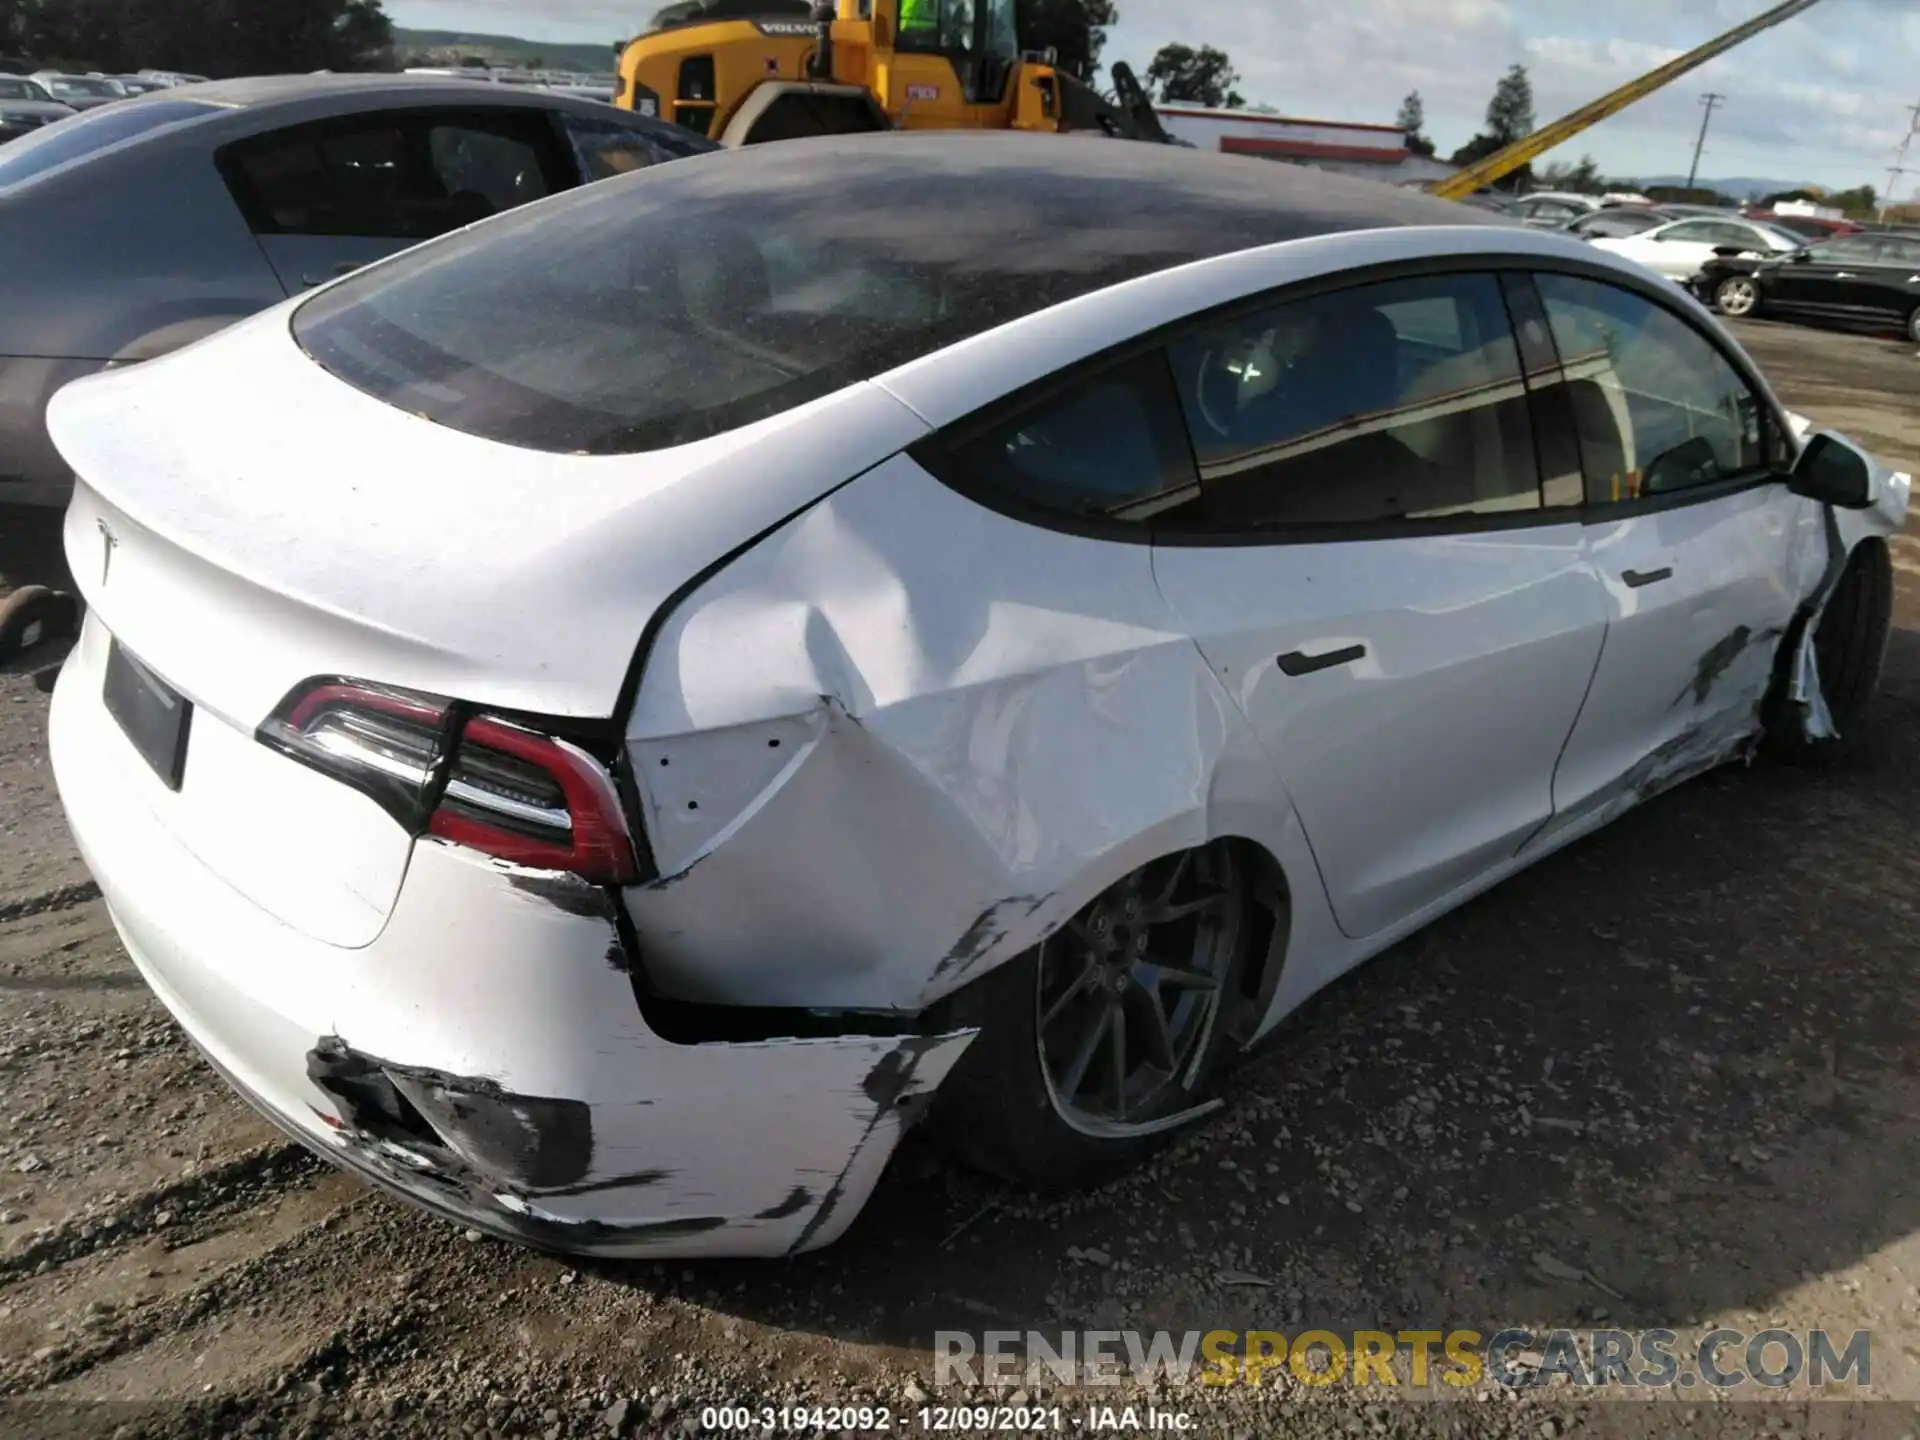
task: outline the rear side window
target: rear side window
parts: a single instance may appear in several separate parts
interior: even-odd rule
[[[1870,235],[1858,235],[1834,238],[1817,244],[1809,253],[1812,260],[1822,263],[1849,263],[1860,264],[1873,263],[1882,256],[1889,241],[1882,237]]]
[[[1636,294],[1602,282],[1560,274],[1540,274],[1537,283],[1567,378],[1590,505],[1626,501],[1710,485],[1752,472],[1767,462],[1762,400],[1711,342],[1672,312]]]
[[[53,169],[144,134],[221,112],[221,107],[202,102],[179,100],[155,100],[105,106],[47,127],[0,149],[0,190]]]
[[[363,237],[414,240],[431,238],[543,197],[558,187],[552,174],[554,145],[546,117],[539,111],[488,112],[402,112],[288,128],[230,146],[219,158],[230,187],[256,233]]]
[[[1156,350],[1083,381],[954,447],[942,472],[960,479],[965,489],[983,489],[996,498],[1066,516],[1138,521],[1168,517],[1193,503],[1198,494],[1187,437],[1163,353]]]
[[[1296,300],[1208,328],[1169,345],[1172,369],[1198,462],[1204,524],[1212,531],[1338,525],[1526,512],[1542,504],[1526,396],[1517,349],[1498,282],[1487,275],[1446,275],[1372,285]]]

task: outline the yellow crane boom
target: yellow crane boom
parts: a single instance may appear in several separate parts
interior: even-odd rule
[[[1444,198],[1461,199],[1489,185],[1593,125],[1754,36],[1802,13],[1819,0],[1786,0],[1771,9],[1526,136],[1512,144],[1430,187],[1431,193]]]

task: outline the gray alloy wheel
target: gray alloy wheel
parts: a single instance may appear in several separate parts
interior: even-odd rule
[[[1732,276],[1722,281],[1715,290],[1715,304],[1722,314],[1736,318],[1751,316],[1759,307],[1759,290],[1754,280],[1748,276]]]
[[[1916,307],[1907,317],[1906,330],[1908,337],[1913,343],[1920,344],[1920,307]]]
[[[1212,846],[1172,856],[1139,869],[1103,894],[1041,947],[1034,994],[1035,1036],[1042,1073],[1057,1116],[1075,1131],[1105,1140],[1155,1132],[1183,1108],[1210,1060],[1225,989],[1234,972],[1246,910],[1243,874],[1232,847]]]

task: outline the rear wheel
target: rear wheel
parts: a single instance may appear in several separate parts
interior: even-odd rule
[[[1246,958],[1251,931],[1247,877],[1238,850],[1223,842],[1154,862],[1134,872],[1083,909],[1060,932],[983,980],[964,1007],[983,1032],[935,1097],[934,1124],[949,1146],[972,1164],[1018,1183],[1050,1190],[1081,1188],[1104,1181],[1152,1153],[1197,1103],[1226,1039],[1221,1014]]]
[[[1721,281],[1714,291],[1715,306],[1724,314],[1734,318],[1744,318],[1757,314],[1760,304],[1759,288],[1751,276],[1732,276]]]
[[[1916,307],[1908,316],[1906,322],[1906,332],[1909,340],[1920,345],[1920,307]]]
[[[1879,686],[1890,630],[1893,582],[1890,551],[1885,541],[1874,536],[1857,544],[1819,622],[1813,639],[1821,690],[1838,735],[1832,739],[1809,741],[1790,728],[1772,738],[1787,758],[1815,763],[1843,756],[1863,723]]]

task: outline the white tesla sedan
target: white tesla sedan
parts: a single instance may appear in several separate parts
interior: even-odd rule
[[[1823,748],[1853,729],[1876,680],[1890,613],[1887,534],[1903,521],[1909,484],[1834,435],[1800,436],[1749,359],[1686,294],[1584,244],[1373,184],[1297,169],[1071,139],[895,135],[796,142],[693,160],[540,204],[421,247],[163,360],[81,381],[57,397],[51,429],[78,477],[65,543],[90,610],[53,702],[52,757],[74,832],[146,980],[235,1088],[319,1153],[459,1222],[563,1251],[781,1254],[829,1243],[852,1221],[906,1127],[928,1113],[969,1157],[1021,1182],[1058,1187],[1106,1176],[1206,1110],[1214,1066],[1359,960],[1658,791],[1758,747]]]
[[[1729,215],[1725,217],[1692,216],[1631,235],[1594,239],[1594,247],[1627,257],[1672,280],[1684,282],[1692,279],[1715,255],[1728,250],[1772,257],[1789,253],[1806,245],[1806,238],[1777,226]]]

